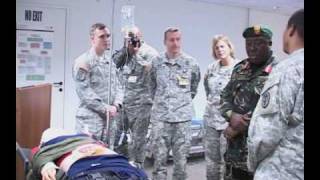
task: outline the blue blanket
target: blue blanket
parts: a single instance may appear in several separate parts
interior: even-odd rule
[[[95,156],[83,158],[77,161],[72,165],[68,171],[67,175],[72,179],[73,178],[80,174],[83,174],[94,171],[105,171],[111,172],[117,174],[118,179],[132,179],[147,180],[147,176],[143,170],[134,167],[129,164],[127,158],[121,155],[103,155],[99,156]],[[132,178],[135,176],[137,178]]]

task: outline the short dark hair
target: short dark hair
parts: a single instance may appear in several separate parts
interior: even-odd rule
[[[106,28],[106,25],[102,23],[96,23],[92,25],[90,29],[90,37],[93,37],[94,35],[94,31],[97,29],[101,30]]]
[[[295,30],[297,30],[299,36],[303,41],[304,39],[304,9],[299,9],[301,10],[296,11],[290,18],[288,22],[287,28],[288,26],[288,28],[292,26]]]
[[[167,33],[170,32],[180,32],[179,28],[175,27],[170,27],[166,29],[164,33],[164,40],[166,40]]]

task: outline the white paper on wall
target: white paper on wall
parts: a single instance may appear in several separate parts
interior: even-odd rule
[[[47,30],[25,29],[17,29],[16,42],[16,71],[17,81],[46,81],[46,76],[51,74],[51,67],[53,52],[53,36],[54,30]]]
[[[124,33],[128,31],[128,29],[133,28],[135,24],[134,19],[134,10],[135,6],[131,5],[124,5],[126,6],[122,6],[121,11],[121,32],[125,32]]]

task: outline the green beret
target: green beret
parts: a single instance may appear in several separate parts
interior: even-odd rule
[[[264,37],[271,40],[273,34],[271,30],[269,28],[259,25],[254,25],[254,26],[246,28],[242,35],[243,35],[244,38],[253,37]]]

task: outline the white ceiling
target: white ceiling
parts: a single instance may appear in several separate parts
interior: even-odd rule
[[[260,10],[269,11],[283,14],[290,15],[294,12],[299,9],[304,8],[304,0],[190,0],[193,1],[218,4],[222,5],[235,6],[239,7],[250,8]]]

